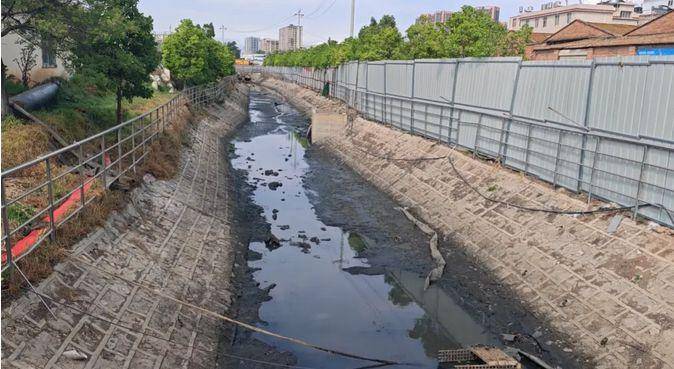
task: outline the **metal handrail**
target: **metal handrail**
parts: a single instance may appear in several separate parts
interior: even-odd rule
[[[15,262],[29,254],[47,238],[55,239],[57,229],[86,207],[95,197],[86,198],[85,187],[100,179],[105,189],[130,170],[135,170],[148,153],[148,145],[171,124],[179,108],[184,103],[199,107],[221,98],[225,92],[226,80],[206,85],[186,88],[166,102],[148,111],[126,121],[62,148],[50,152],[0,173],[0,184],[2,195],[0,209],[2,213],[2,233],[1,240],[6,259],[2,266],[3,271]],[[20,193],[10,200],[6,195],[6,180],[26,169],[45,164],[46,179]],[[47,205],[35,210],[28,220],[12,228],[7,212],[9,207],[31,196],[46,190],[47,194]],[[12,238],[20,230],[45,217],[49,224],[43,230],[35,242],[14,259],[12,252]],[[53,159],[65,153],[75,152],[80,154],[76,164],[59,173],[52,173]],[[63,216],[63,219],[55,219],[54,212],[59,205],[78,192],[81,197],[77,207]],[[65,194],[57,194],[55,189],[57,181],[64,181],[67,176],[79,173],[77,182],[65,190]],[[84,167],[98,162],[99,168],[92,176],[84,176]],[[91,156],[84,156],[84,147],[92,144],[99,147]],[[115,136],[111,141],[107,140],[107,136]]]

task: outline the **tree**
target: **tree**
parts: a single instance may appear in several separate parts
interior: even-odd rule
[[[449,30],[447,26],[441,23],[425,22],[424,23],[414,24],[408,28],[406,32],[407,36],[407,41],[404,50],[404,56],[409,59],[426,58],[438,58],[445,57],[444,41],[448,36]]]
[[[87,5],[80,10],[79,26],[88,31],[79,37],[71,50],[72,55],[71,59],[73,68],[82,74],[103,77],[109,89],[115,92],[116,100],[116,121],[120,124],[123,118],[122,103],[123,99],[130,101],[135,97],[151,97],[153,92],[150,86],[150,74],[159,64],[160,58],[152,32],[152,18],[141,13],[137,7],[137,0],[87,0]]]
[[[233,56],[238,59],[239,58],[241,57],[241,51],[236,42],[234,41],[230,41],[232,42],[227,42],[226,46],[227,46]]]
[[[30,73],[33,68],[37,65],[35,53],[36,46],[33,43],[24,41],[20,53],[19,57],[14,59],[18,66],[21,73],[21,82],[25,87],[29,87],[30,77]]]
[[[523,56],[525,52],[525,48],[531,41],[532,28],[526,25],[515,31],[509,31],[502,40],[498,54],[500,56]]]
[[[207,37],[214,38],[215,36],[215,32],[214,28],[213,23],[207,23],[202,26],[202,27]]]
[[[469,6],[464,6],[460,12],[453,13],[450,18],[446,23],[449,31],[444,43],[445,55],[449,57],[484,57],[496,55],[502,40],[505,36],[507,32],[504,26],[494,21],[486,12],[477,10]]]
[[[215,81],[223,77],[234,73],[234,57],[228,47],[208,36],[204,30],[188,19],[182,20],[174,33],[166,37],[162,49],[163,65],[172,71],[172,75],[181,85],[196,85]]]

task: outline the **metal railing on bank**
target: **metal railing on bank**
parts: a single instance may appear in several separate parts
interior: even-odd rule
[[[335,68],[319,69],[292,67],[255,67],[239,68],[240,72],[264,73],[320,92],[326,83],[330,85],[330,95],[346,103],[368,119],[393,126],[402,130],[470,150],[475,154],[495,159],[504,165],[577,193],[586,192],[589,200],[596,198],[631,207],[633,216],[639,215],[669,227],[674,227],[674,101],[674,57],[635,57],[592,61],[524,62],[517,58],[462,59],[366,62],[351,62]]]
[[[2,226],[2,267],[3,271],[34,250],[47,239],[56,240],[58,229],[88,206],[101,191],[106,190],[121,177],[130,171],[135,172],[149,153],[150,145],[175,119],[180,108],[187,104],[197,108],[225,98],[227,92],[227,79],[220,82],[207,85],[186,88],[168,101],[143,114],[82,140],[2,172],[0,177]]]

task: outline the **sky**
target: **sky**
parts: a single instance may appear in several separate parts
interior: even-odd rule
[[[292,23],[297,25],[297,17],[292,17],[300,8],[304,16],[301,23],[304,27],[304,46],[325,42],[328,38],[340,41],[349,35],[350,0],[194,0],[186,1],[140,0],[139,7],[142,12],[153,17],[155,32],[162,33],[176,27],[182,19],[188,18],[200,24],[212,22],[215,26],[217,39],[222,40],[223,32],[220,27],[225,27],[224,36],[226,41],[235,40],[242,48],[244,38],[250,36],[278,39],[278,28]],[[459,10],[462,5],[495,5],[501,8],[500,21],[505,21],[508,17],[517,14],[519,6],[531,5],[538,10],[541,4],[552,0],[468,0],[462,2],[431,0],[356,0],[355,25],[355,34],[363,26],[369,23],[370,17],[374,16],[378,19],[385,14],[392,14],[397,21],[399,29],[403,32],[413,23],[419,14],[443,10]]]

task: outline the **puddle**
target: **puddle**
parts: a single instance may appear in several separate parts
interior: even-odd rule
[[[437,368],[436,350],[475,344],[493,344],[494,340],[474,319],[439,288],[433,287],[423,291],[424,277],[404,270],[368,271],[368,260],[360,256],[372,241],[367,235],[349,231],[349,219],[344,219],[340,227],[326,225],[318,217],[312,203],[322,196],[304,187],[303,178],[310,170],[321,170],[310,165],[304,156],[308,147],[303,133],[306,129],[306,119],[285,104],[278,105],[268,96],[252,92],[250,106],[250,122],[232,142],[236,156],[232,161],[233,168],[247,171],[247,182],[256,187],[252,197],[253,202],[263,209],[263,215],[279,243],[251,242],[249,248],[262,256],[248,263],[255,271],[253,276],[263,289],[271,287],[269,300],[262,303],[259,313],[265,329],[325,347],[361,355],[409,363],[416,367]],[[373,363],[332,355],[256,334],[255,337],[280,349],[293,352],[300,366],[328,368],[356,368]],[[369,211],[354,200],[344,199],[361,213]],[[405,217],[392,210],[391,217]],[[420,247],[426,247],[427,240],[422,240]]]

